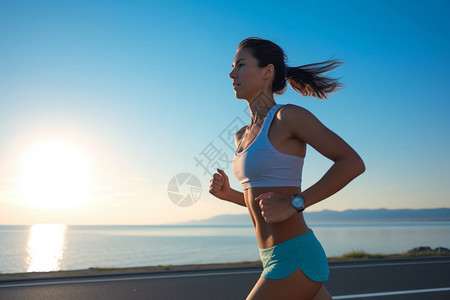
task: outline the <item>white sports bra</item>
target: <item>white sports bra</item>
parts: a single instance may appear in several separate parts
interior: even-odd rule
[[[302,170],[304,162],[304,158],[298,156],[286,154],[279,151],[272,145],[268,137],[269,128],[276,113],[283,105],[277,104],[272,107],[267,114],[260,130],[256,138],[247,148],[239,153],[235,152],[232,166],[234,175],[239,181],[244,189],[252,187],[261,187],[290,186],[301,187]],[[242,138],[237,148],[239,149]]]

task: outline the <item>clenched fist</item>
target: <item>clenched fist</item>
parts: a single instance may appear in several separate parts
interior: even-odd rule
[[[285,196],[280,195],[272,192],[267,192],[269,193],[264,193],[258,196],[254,199],[259,205],[261,209],[261,214],[264,219],[267,223],[274,223],[284,221],[292,216],[298,212],[291,204],[290,198]]]
[[[231,190],[228,177],[223,170],[219,169],[217,169],[218,173],[213,173],[213,177],[210,181],[209,193],[210,193],[216,197],[223,200],[227,200],[228,197]]]

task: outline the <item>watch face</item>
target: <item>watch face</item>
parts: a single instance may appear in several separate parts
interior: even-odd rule
[[[300,196],[294,196],[292,201],[292,205],[297,208],[300,208],[304,206],[304,201],[302,197]]]

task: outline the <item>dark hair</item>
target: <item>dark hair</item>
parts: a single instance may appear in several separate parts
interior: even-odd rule
[[[252,54],[258,61],[258,67],[264,67],[270,64],[274,65],[275,74],[272,85],[272,92],[276,94],[282,94],[286,88],[286,80],[290,84],[293,89],[305,96],[312,96],[316,98],[327,99],[329,93],[339,90],[343,85],[336,79],[325,77],[323,74],[343,64],[342,62],[332,59],[322,62],[295,67],[288,67],[286,64],[287,57],[281,47],[270,41],[254,37],[243,40],[238,46],[237,51],[244,48],[250,50]]]

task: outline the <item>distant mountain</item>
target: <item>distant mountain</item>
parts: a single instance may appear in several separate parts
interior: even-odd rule
[[[450,221],[450,208],[441,208],[437,209],[399,209],[395,210],[383,209],[375,209],[371,210],[367,209],[338,211],[326,210],[315,212],[305,212],[305,218],[307,222],[333,222],[356,221],[444,221]],[[252,223],[248,214],[241,214],[237,215],[220,215],[207,219],[187,222],[186,225],[251,225]]]
[[[393,210],[385,209],[381,209],[367,210],[369,209],[339,211],[325,210],[318,212],[305,212],[305,219],[311,222],[320,221],[320,222],[327,221],[429,221],[450,220],[450,208],[440,208],[438,209],[399,209]]]
[[[190,221],[183,224],[187,225],[252,225],[252,223],[249,215],[247,214],[241,214],[237,215],[225,214],[226,215],[221,215],[215,216],[211,218],[202,220]]]

